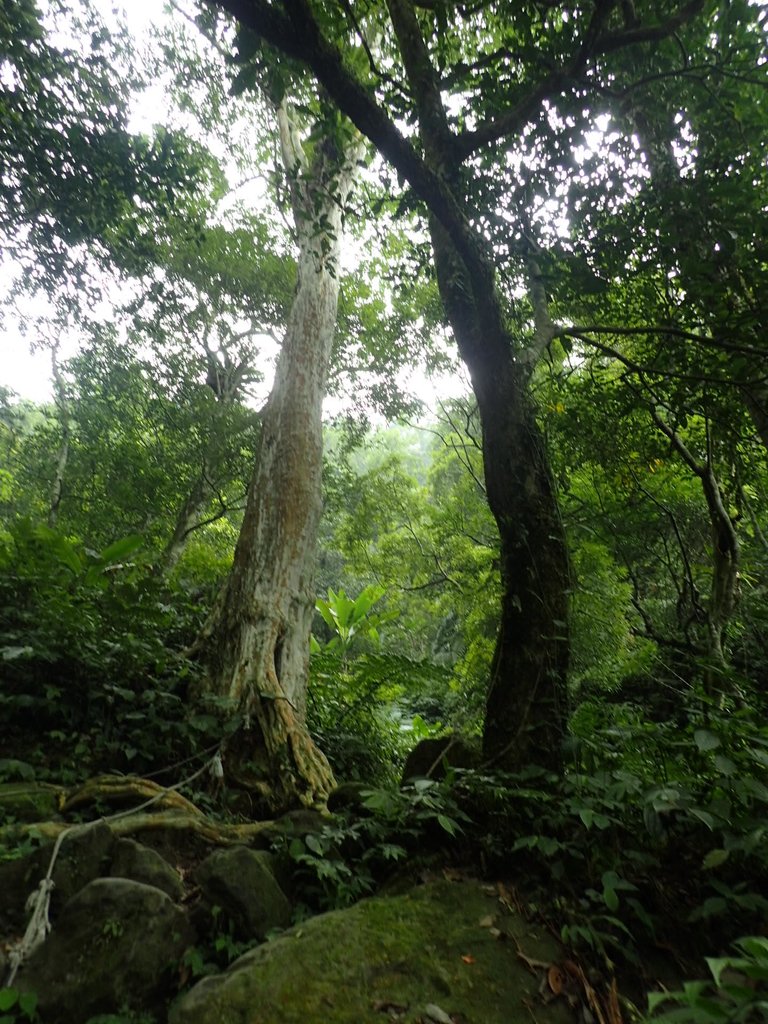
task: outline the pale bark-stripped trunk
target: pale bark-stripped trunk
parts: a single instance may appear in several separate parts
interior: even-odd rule
[[[278,110],[283,159],[291,189],[299,252],[298,283],[277,365],[275,380],[262,420],[262,433],[231,574],[198,646],[206,671],[204,693],[228,700],[244,721],[224,760],[230,776],[261,796],[268,810],[323,801],[335,784],[328,761],[314,745],[305,725],[310,633],[315,601],[313,574],[321,505],[322,439],[321,415],[336,320],[339,289],[338,271],[343,225],[342,209],[354,181],[360,142],[351,140],[345,153],[337,153],[331,139],[318,142],[308,165],[285,103]]]

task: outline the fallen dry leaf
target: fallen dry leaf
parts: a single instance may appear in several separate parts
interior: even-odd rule
[[[559,966],[552,964],[547,971],[547,981],[551,992],[556,996],[562,993],[566,979],[564,974]]]
[[[472,964],[476,963],[476,958],[473,956],[468,954],[461,956],[462,961],[467,964]]]
[[[495,923],[495,917],[492,915],[488,915],[479,920],[479,927],[484,928],[492,928]]]

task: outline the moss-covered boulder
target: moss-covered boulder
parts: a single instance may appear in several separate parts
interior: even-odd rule
[[[97,1013],[116,1013],[124,1008],[135,1010],[157,1010],[172,989],[175,969],[184,952],[196,939],[183,911],[161,890],[122,878],[101,878],[90,883],[65,905],[51,933],[20,972],[14,984],[18,990],[37,993],[41,1020],[46,1024],[80,1024]]]
[[[435,1017],[435,1008],[451,1019],[496,1024],[535,1019],[544,1024],[573,1024],[567,1005],[557,1000],[544,1007],[539,993],[540,981],[517,956],[518,946],[531,959],[549,963],[563,956],[556,941],[537,933],[478,881],[449,882],[441,880],[418,888],[404,895],[369,898],[346,910],[324,914],[288,931],[285,935],[244,955],[225,974],[202,980],[170,1010],[169,1024],[311,1024],[380,1024],[395,1015],[405,1024]]]
[[[159,853],[129,838],[121,838],[116,844],[109,873],[113,877],[128,878],[160,889],[175,901],[179,901],[183,895],[183,884],[179,874]]]
[[[264,939],[271,930],[288,927],[291,920],[291,905],[275,876],[273,858],[265,851],[256,851],[243,847],[233,847],[210,854],[197,868],[194,877],[202,892],[204,900],[210,907],[217,906],[224,910],[233,923],[238,937],[245,940]]]

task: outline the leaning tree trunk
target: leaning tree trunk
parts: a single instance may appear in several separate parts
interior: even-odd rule
[[[204,466],[202,471],[195,479],[177,514],[172,533],[155,563],[154,570],[157,575],[163,577],[169,576],[177,566],[187,547],[190,536],[200,523],[202,513],[211,500],[211,488]]]
[[[171,535],[155,562],[154,573],[162,577],[170,576],[184,554],[191,536],[195,531],[226,514],[227,506],[218,489],[217,476],[217,465],[220,461],[222,423],[227,413],[235,403],[241,400],[242,384],[248,368],[248,363],[245,359],[236,364],[226,356],[224,364],[218,364],[216,354],[209,348],[207,329],[203,338],[209,366],[208,383],[214,393],[215,403],[213,415],[208,425],[208,435],[200,455],[200,468],[178,510]],[[204,514],[214,495],[218,495],[220,508],[217,513],[204,519]],[[224,485],[230,481],[224,480]]]
[[[323,801],[335,784],[325,756],[315,746],[304,724],[310,635],[315,600],[313,574],[321,504],[322,441],[321,412],[336,320],[339,283],[337,273],[342,233],[342,208],[352,184],[359,143],[351,139],[346,154],[338,154],[330,142],[318,143],[310,165],[306,167],[299,141],[284,104],[278,111],[284,162],[292,190],[292,201],[299,249],[298,284],[278,362],[273,388],[263,414],[261,437],[232,570],[214,613],[197,646],[206,669],[203,693],[228,700],[242,721],[234,740],[228,744],[224,768],[232,778],[262,797],[268,810]]]
[[[729,674],[724,642],[727,628],[737,605],[739,593],[740,544],[736,526],[729,513],[713,467],[710,440],[707,431],[707,458],[703,463],[697,459],[674,428],[670,426],[655,407],[650,405],[650,414],[655,424],[670,441],[672,447],[700,481],[707,506],[712,540],[712,575],[706,622],[707,634],[706,643],[707,665],[705,684],[709,695],[722,698],[726,695],[742,699],[738,686]]]

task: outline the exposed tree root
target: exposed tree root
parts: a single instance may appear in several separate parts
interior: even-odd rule
[[[122,805],[133,802],[139,806],[108,814],[87,823],[52,820],[13,823],[0,828],[0,844],[8,847],[33,837],[49,840],[55,840],[64,830],[102,821],[119,837],[149,830],[188,831],[214,844],[225,845],[247,842],[274,823],[270,820],[234,824],[217,822],[206,816],[201,810],[175,790],[162,787],[152,781],[138,777],[102,775],[70,789],[59,787],[57,795],[58,811],[63,814],[88,805]],[[14,786],[14,795],[18,799],[19,786]],[[34,790],[37,784],[31,783],[30,790]],[[2,794],[0,794],[0,810],[2,810]]]
[[[247,842],[273,825],[272,821],[237,824],[218,823],[204,817],[198,811],[196,815],[175,811],[156,813],[136,813],[113,820],[103,819],[115,835],[124,836],[151,830],[189,831],[214,844],[224,846]],[[32,823],[17,823],[0,828],[0,844],[10,846],[19,843],[30,836],[52,841],[64,830],[75,827],[84,827],[77,823],[48,821]]]
[[[107,775],[102,775],[90,779],[76,789],[69,791],[61,805],[61,811],[65,813],[84,804],[101,803],[123,803],[135,800],[141,802],[152,799],[162,809],[182,811],[191,816],[201,816],[202,812],[192,803],[175,790],[167,789],[149,780],[138,777]]]

